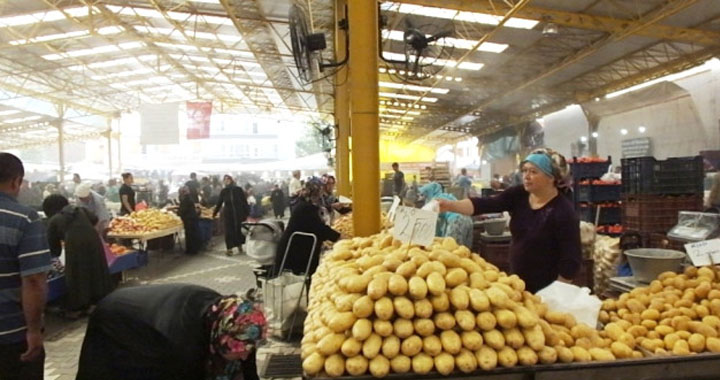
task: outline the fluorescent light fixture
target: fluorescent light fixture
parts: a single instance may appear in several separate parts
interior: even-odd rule
[[[22,111],[14,110],[3,110],[5,111],[0,111],[0,116],[5,116],[17,114],[21,112]]]
[[[104,61],[97,62],[88,64],[87,66],[83,65],[77,65],[68,67],[68,69],[75,71],[81,71],[87,68],[95,69],[111,67],[128,64],[137,64],[137,61],[146,62],[152,61],[157,59],[157,56],[152,54],[148,55],[144,55],[136,57],[123,58]]]
[[[435,103],[439,99],[432,97],[422,97],[413,95],[401,94],[383,92],[379,92],[379,96],[393,98],[408,100],[418,100],[431,103]],[[396,106],[400,103],[396,102],[392,104]]]
[[[477,45],[478,41],[451,37],[440,39],[434,43],[441,46],[455,47],[461,49],[469,50],[473,48]],[[507,44],[501,44],[489,42],[485,42],[479,46],[477,50],[486,52],[499,53],[503,52],[508,46]],[[382,33],[383,38],[398,41],[404,41],[404,31],[394,30],[383,30]]]
[[[230,18],[226,17],[203,15],[196,15],[185,12],[170,11],[166,13],[169,19],[186,23],[205,23],[222,25],[235,26]],[[156,10],[150,9],[127,7],[111,5],[104,5],[114,13],[129,16],[134,16],[139,15],[143,17],[150,18],[164,19],[164,15]]]
[[[626,135],[628,134],[628,130],[626,129],[621,129],[620,131],[621,135]]]
[[[42,58],[53,61],[71,57],[77,57],[100,54],[137,49],[146,45],[142,42],[126,42],[115,45],[113,44],[91,48],[69,51],[64,53],[43,55]]]
[[[593,138],[598,138],[599,135],[598,132],[592,132],[592,134],[591,134]]]
[[[38,120],[43,118],[43,116],[28,116],[30,117],[19,118],[4,120],[3,123],[6,124],[12,124],[25,122],[30,121]]]
[[[62,12],[56,10],[50,11],[45,11],[22,15],[5,17],[0,18],[0,27],[5,27],[26,25],[44,22],[52,22],[66,19],[66,16],[62,13],[64,12],[73,17],[83,17],[89,15],[89,8],[85,6],[81,7],[64,8]],[[93,8],[93,13],[97,13],[96,9]]]
[[[713,58],[700,65],[678,73],[668,75],[652,80],[605,95],[605,98],[610,99],[624,94],[642,89],[664,81],[672,81],[677,80],[709,70],[716,70],[720,69],[720,59],[716,58]]]
[[[445,94],[449,93],[449,89],[443,88],[435,88],[424,86],[412,85],[390,82],[385,82],[381,81],[378,86],[389,88],[406,90],[422,92],[428,91],[432,93]]]
[[[214,40],[222,41],[234,44],[238,42],[242,41],[242,37],[238,35],[223,34],[219,33],[218,34],[194,31],[186,34],[190,37],[197,39]],[[170,28],[162,28],[142,26],[134,26],[135,29],[142,32],[150,34],[158,34],[167,36],[178,39],[185,39],[182,33],[178,30]]]
[[[485,65],[481,63],[463,62],[459,63],[455,60],[435,59],[424,57],[420,58],[420,64],[424,65],[445,66],[462,69],[469,70],[480,70]],[[383,56],[388,59],[398,61],[405,61],[406,58],[404,54],[395,53],[384,51]],[[414,61],[415,57],[413,56],[409,56],[410,59]],[[391,69],[390,71],[391,74],[395,72]]]
[[[402,116],[385,114],[381,114],[378,116],[382,118],[393,119],[399,119],[409,121],[414,120],[414,117],[410,116]]]
[[[498,25],[504,17],[483,13],[459,11],[442,8],[430,7],[408,4],[399,4],[393,3],[381,8],[385,10],[406,14],[415,14],[435,18],[439,18],[492,25]],[[525,29],[531,29],[540,22],[538,21],[512,17],[503,25],[506,27]]]
[[[419,115],[422,113],[419,111],[414,111],[406,110],[391,108],[380,108],[386,112],[403,114],[414,115]]]
[[[646,131],[646,127],[642,126],[639,126],[638,128],[638,132],[641,133],[645,133]]]

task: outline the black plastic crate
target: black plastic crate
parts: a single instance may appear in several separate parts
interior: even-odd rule
[[[602,177],[606,173],[607,173],[612,162],[611,158],[609,155],[607,161],[603,162],[577,162],[577,157],[573,157],[573,159],[570,163],[571,169],[571,175],[576,182],[581,179],[594,179]]]
[[[576,202],[592,202],[592,185],[586,184],[588,185],[578,185],[576,188],[575,194]]]
[[[603,185],[592,185],[592,196],[591,201],[596,202],[619,201],[621,198],[622,189],[622,185],[619,184],[615,185],[605,184]]]
[[[682,194],[698,194],[703,192],[703,182],[704,178],[703,161],[701,156],[670,158],[666,160],[657,160],[653,157],[643,157],[622,159],[622,192],[626,194],[665,194],[669,195]]]

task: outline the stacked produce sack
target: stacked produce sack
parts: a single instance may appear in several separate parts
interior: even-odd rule
[[[657,355],[687,355],[706,351],[720,353],[720,340],[718,336],[720,328],[720,279],[715,269],[711,267],[688,267],[683,273],[665,272],[660,275],[646,287],[637,288],[630,292],[622,294],[617,300],[609,299],[604,301],[600,315],[600,321],[606,324],[602,335],[613,340],[611,347],[618,358],[626,357],[628,350],[639,347]]]
[[[601,295],[609,288],[609,278],[617,276],[618,261],[620,260],[621,251],[619,238],[614,238],[604,235],[598,235],[594,245],[594,294]]]
[[[532,366],[538,363],[573,362],[616,359],[611,349],[612,338],[601,337],[598,331],[586,325],[577,323],[571,315],[552,311],[535,296],[525,290],[525,283],[515,275],[509,276],[450,238],[436,238],[431,246],[426,248],[402,244],[385,232],[371,237],[343,240],[335,244],[333,251],[325,256],[312,279],[308,316],[305,321],[302,349],[303,369],[308,376],[325,375],[335,377],[346,374],[357,376],[369,373],[377,378],[392,373],[408,373],[425,374],[433,370],[445,375],[458,371],[466,373],[478,370],[490,370],[496,367]],[[630,356],[642,358],[642,352],[631,350]]]

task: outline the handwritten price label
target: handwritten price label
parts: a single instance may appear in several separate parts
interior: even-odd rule
[[[685,244],[686,250],[694,266],[703,266],[720,263],[720,239],[711,239],[713,240],[700,241],[700,242]]]
[[[393,231],[393,236],[397,239],[405,243],[416,244],[423,246],[428,246],[432,244],[435,235],[438,213],[409,207],[398,206],[395,212],[395,217]]]

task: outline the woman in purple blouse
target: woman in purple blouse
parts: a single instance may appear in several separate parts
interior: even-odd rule
[[[489,198],[472,198],[459,201],[440,200],[440,212],[448,211],[471,215],[508,211],[511,215],[510,228],[512,235],[509,260],[511,272],[518,275],[525,281],[527,289],[534,293],[550,284],[556,280],[570,282],[576,275],[581,265],[581,248],[578,216],[570,199],[564,195],[564,179],[569,174],[568,166],[563,156],[549,149],[533,151],[522,163],[523,185],[509,188],[497,196]]]

